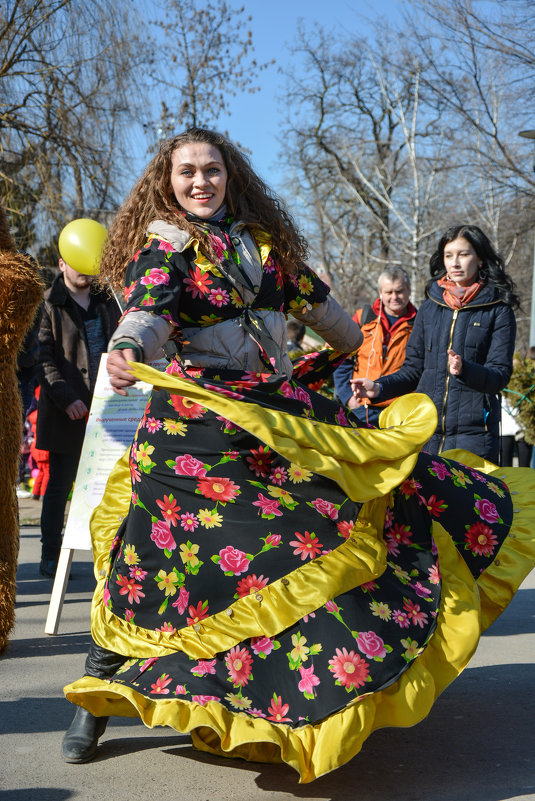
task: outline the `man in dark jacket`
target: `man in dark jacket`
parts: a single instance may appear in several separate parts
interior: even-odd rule
[[[50,476],[43,502],[41,518],[41,538],[42,548],[40,574],[48,577],[54,577],[60,552],[65,509],[69,493],[73,485],[84,438],[85,428],[101,355],[106,349],[109,338],[116,328],[120,312],[115,300],[102,291],[95,291],[92,286],[92,276],[79,273],[60,258],[59,263],[60,273],[45,294],[39,329],[40,351],[38,377],[41,388],[38,412],[36,444],[38,448],[50,451]]]

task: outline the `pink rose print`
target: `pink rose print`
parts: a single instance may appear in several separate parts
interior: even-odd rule
[[[144,285],[158,285],[162,284],[167,285],[170,279],[169,274],[158,268],[152,268],[149,273],[140,279],[140,283]]]
[[[294,398],[299,401],[304,402],[307,406],[311,407],[312,405],[311,399],[309,394],[301,387],[297,386],[294,391]]]
[[[159,240],[158,249],[163,251],[167,253],[173,252],[174,249],[172,244],[163,240]]]
[[[336,520],[338,517],[338,510],[333,503],[327,501],[319,498],[318,498],[310,503],[316,510],[318,512],[324,516],[328,517],[332,520]]]
[[[250,642],[254,653],[257,655],[263,653],[261,654],[269,655],[272,651],[274,647],[273,643],[273,639],[265,636],[261,637],[253,637]]]
[[[292,387],[286,380],[280,387],[280,392],[286,397],[292,397],[294,396],[294,392]]]
[[[215,235],[210,235],[210,240],[216,256],[220,261],[225,253],[226,249],[225,245],[221,239]]]
[[[160,549],[170,551],[174,550],[176,547],[176,543],[171,532],[169,525],[164,521],[158,521],[152,524],[151,538]]]
[[[202,462],[189,454],[176,457],[175,460],[174,470],[177,475],[183,475],[205,477],[207,472]]]
[[[343,426],[346,427],[349,425],[345,411],[342,407],[340,407],[336,414],[336,418],[338,423]]]
[[[215,696],[211,695],[193,695],[191,698],[192,702],[195,702],[203,706],[210,701],[220,701],[220,697]]]
[[[500,520],[500,516],[494,503],[486,499],[477,499],[475,503],[475,509],[483,520],[488,523],[495,523]]]
[[[219,566],[223,572],[229,572],[235,575],[240,575],[248,570],[250,562],[245,553],[229,545],[229,546],[219,551]]]
[[[356,640],[359,651],[370,659],[380,658],[381,659],[387,655],[387,651],[385,647],[384,642],[381,637],[380,637],[372,631],[368,631],[366,632],[360,632],[356,638]]]
[[[269,545],[273,547],[277,547],[280,544],[281,540],[281,535],[280,535],[271,534],[266,537],[265,543],[266,541],[266,545]]]

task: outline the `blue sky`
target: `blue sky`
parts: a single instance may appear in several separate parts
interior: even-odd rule
[[[379,16],[392,20],[399,15],[404,0],[229,0],[236,8],[245,5],[246,14],[252,17],[251,27],[253,35],[254,56],[260,63],[275,59],[276,63],[261,73],[259,82],[260,90],[254,94],[244,93],[230,100],[231,115],[219,120],[219,129],[228,131],[231,137],[249,150],[254,167],[267,183],[280,192],[284,192],[284,172],[278,161],[278,154],[281,149],[281,128],[287,110],[282,103],[286,79],[280,70],[288,67],[290,60],[289,52],[295,39],[298,21],[302,19],[306,30],[312,30],[316,25],[330,30],[363,36],[372,33],[366,19],[376,20]],[[143,146],[137,154],[140,174],[148,160],[147,154],[142,152]],[[151,0],[140,0],[140,7],[148,10],[151,6]]]
[[[261,90],[254,94],[245,94],[233,99],[230,116],[221,121],[220,127],[229,131],[231,136],[249,149],[254,167],[268,183],[279,189],[284,180],[283,172],[278,166],[277,155],[281,150],[280,129],[286,110],[281,103],[286,79],[277,67],[288,67],[290,49],[295,37],[298,21],[302,19],[307,30],[312,30],[316,24],[330,30],[365,36],[371,32],[365,20],[385,17],[391,20],[398,15],[403,4],[400,0],[316,0],[243,0],[247,14],[252,15],[252,27],[255,56],[259,62],[275,58],[277,64],[261,73]]]

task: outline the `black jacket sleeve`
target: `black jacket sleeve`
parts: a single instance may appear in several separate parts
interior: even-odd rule
[[[425,301],[415,317],[412,331],[407,343],[404,362],[399,370],[387,376],[381,376],[376,382],[381,386],[382,390],[377,400],[386,400],[412,392],[416,389],[424,368],[425,338],[424,313]]]

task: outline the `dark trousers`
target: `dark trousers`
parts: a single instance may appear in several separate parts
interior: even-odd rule
[[[506,435],[501,437],[501,466],[512,466],[515,449],[518,456],[519,467],[530,467],[531,456],[532,452],[532,445],[528,444],[523,437],[516,441],[513,435]]]
[[[66,504],[75,479],[80,454],[65,454],[50,452],[49,457],[49,479],[45,494],[43,498],[41,517],[41,530],[42,560],[48,560],[58,559],[61,547],[65,510]]]

